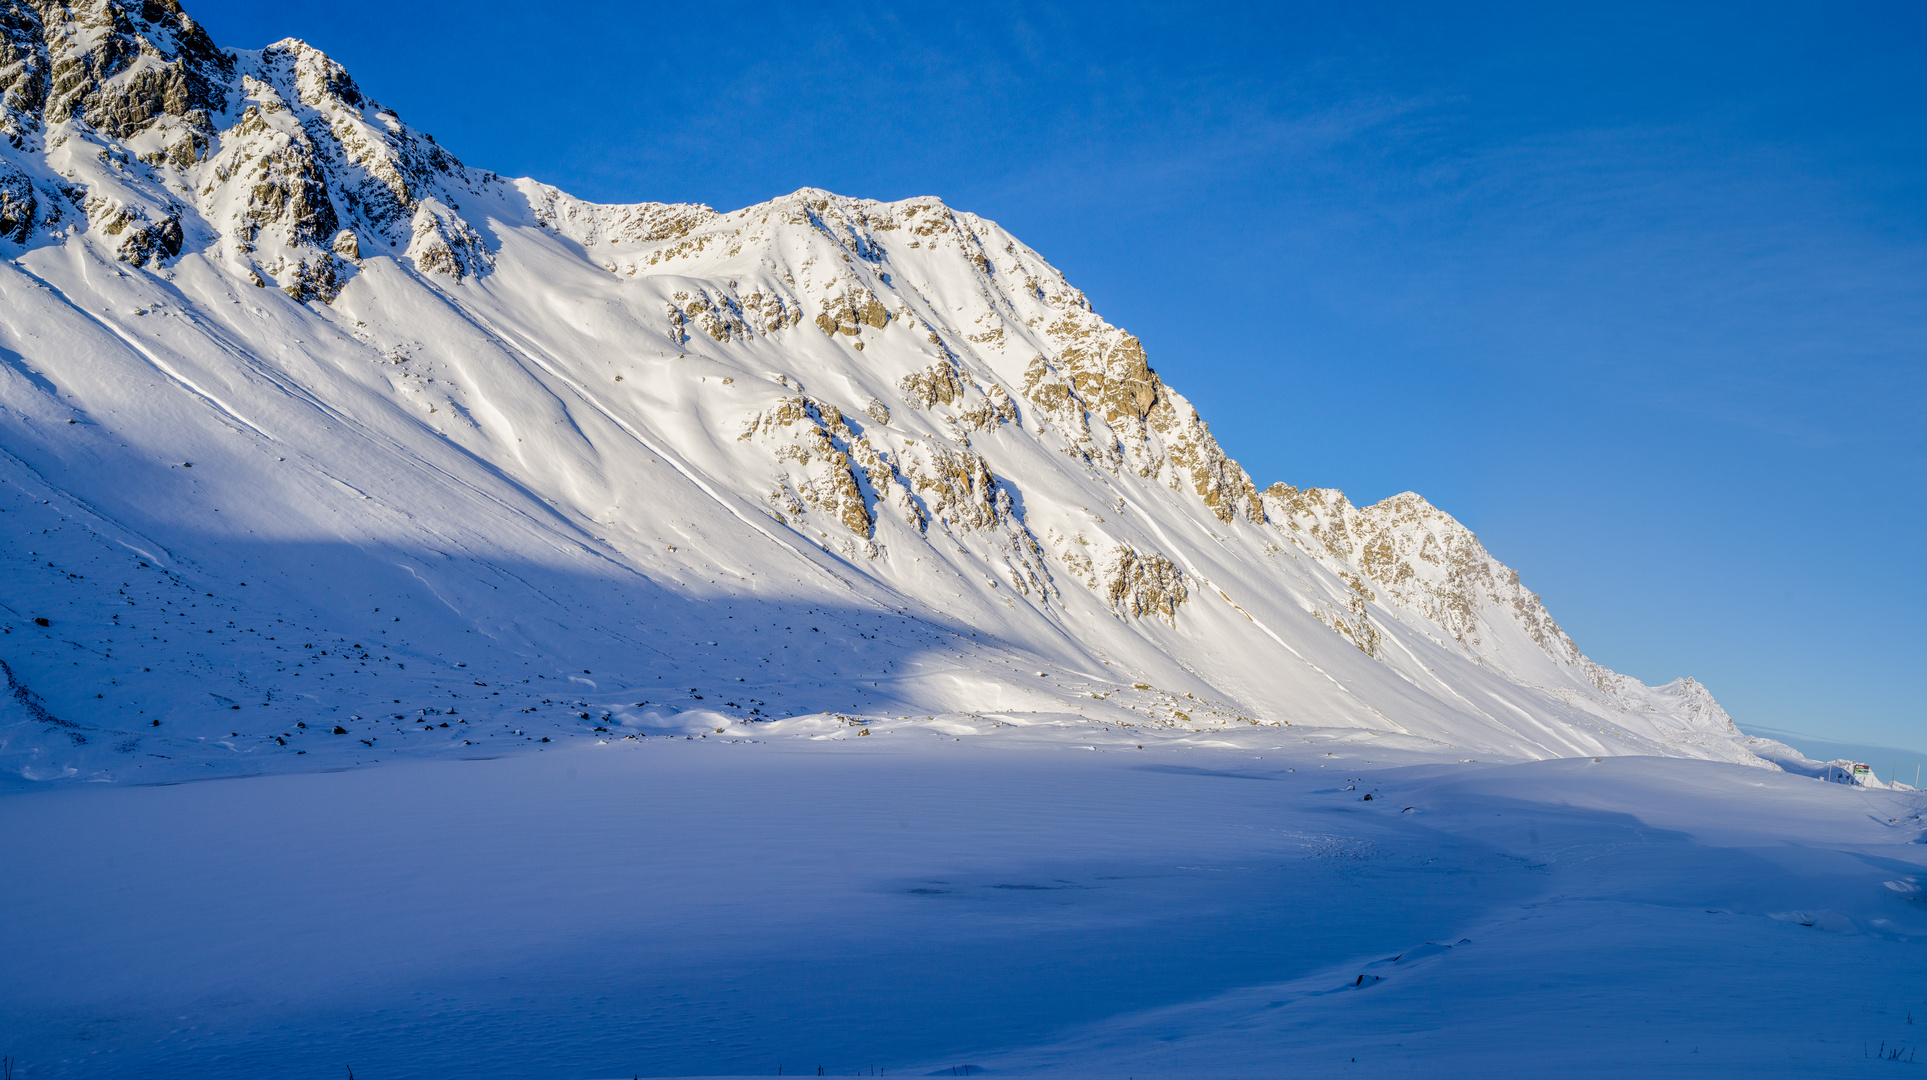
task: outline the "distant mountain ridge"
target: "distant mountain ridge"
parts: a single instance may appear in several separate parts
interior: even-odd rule
[[[1652,688],[1588,661],[1533,594],[1462,525],[1412,492],[1358,508],[1336,490],[1255,485],[1184,397],[1044,259],[995,224],[927,197],[883,204],[809,189],[727,214],[692,204],[591,205],[547,185],[473,169],[367,97],[338,64],[295,39],[256,52],[220,49],[172,0],[0,1],[0,401],[7,522],[43,521],[9,541],[6,658],[19,677],[0,757],[19,776],[127,778],[132,768],[308,768],[290,754],[450,753],[429,718],[452,701],[519,735],[540,717],[573,735],[645,728],[689,716],[771,732],[772,717],[927,718],[929,723],[1119,725],[1198,735],[1289,726],[1510,756],[1678,753],[1762,765],[1707,690],[1689,678]],[[355,678],[321,687],[268,621],[353,643]],[[818,634],[807,664],[768,645],[762,634]],[[172,638],[126,627],[158,603]],[[233,618],[202,626],[184,607],[211,600]],[[292,730],[296,720],[344,733],[325,745]],[[73,619],[40,628],[32,612],[65,605]],[[141,562],[146,599],[112,560]],[[716,624],[777,613],[748,635]],[[702,682],[740,684],[721,709]],[[505,669],[533,680],[504,697]]]

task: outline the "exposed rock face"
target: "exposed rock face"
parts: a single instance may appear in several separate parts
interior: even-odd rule
[[[49,128],[78,120],[106,136],[122,140],[145,131],[163,116],[205,125],[207,114],[222,109],[235,64],[173,0],[147,0],[139,4],[97,0],[66,3],[53,0],[8,0],[0,5],[0,122],[16,147],[26,145]]]
[[[865,290],[857,290],[825,298],[823,311],[816,316],[815,323],[826,334],[858,335],[864,325],[876,330],[884,329],[889,320],[889,315],[877,297]]]
[[[1038,356],[1025,368],[1025,394],[1048,417],[1071,433],[1085,458],[1161,478],[1172,487],[1189,487],[1221,522],[1264,520],[1254,483],[1221,449],[1193,407],[1164,384],[1148,365],[1140,341],[1112,327],[1083,306],[1070,307],[1044,330],[1043,339],[1056,347],[1056,357]],[[1091,421],[1100,417],[1106,438],[1095,439]]]
[[[1001,425],[1019,422],[1020,413],[1015,401],[1002,385],[993,383],[978,396],[974,393],[966,393],[964,407],[959,409],[953,417],[945,418],[961,432],[989,430]],[[967,439],[967,435],[960,434],[959,439]]]
[[[493,264],[493,258],[481,237],[455,213],[435,200],[429,200],[417,206],[412,222],[412,234],[405,253],[421,270],[457,279],[489,269]]]
[[[1152,418],[1153,427],[1165,436],[1169,463],[1180,475],[1187,475],[1193,491],[1221,522],[1228,524],[1239,518],[1254,522],[1265,520],[1255,485],[1237,463],[1225,455],[1194,408],[1184,402],[1180,408],[1174,401],[1161,398]]]
[[[906,474],[937,520],[964,530],[988,529],[1008,522],[1013,512],[1010,493],[1001,487],[982,456],[970,450],[929,442],[914,446],[907,455]]]
[[[1134,617],[1157,616],[1175,626],[1179,607],[1189,596],[1182,572],[1168,559],[1156,553],[1140,553],[1127,544],[1120,544],[1109,552],[1099,570],[1104,595],[1110,607],[1119,614]]]
[[[899,387],[916,406],[923,409],[929,409],[939,404],[953,404],[963,399],[964,387],[954,364],[947,360],[941,360],[927,369],[904,376],[899,382]]]
[[[678,240],[721,216],[707,205],[646,203],[612,206],[583,202],[556,189],[541,185],[527,186],[534,219],[542,225],[584,245],[599,248],[620,245],[656,244]],[[659,250],[651,253],[663,258],[674,256]],[[668,252],[680,251],[672,245]]]
[[[0,162],[0,237],[18,244],[26,242],[29,233],[38,219],[39,203],[34,187],[26,175],[4,162]]]
[[[1114,424],[1122,418],[1141,421],[1147,418],[1159,397],[1160,382],[1150,370],[1140,342],[1129,334],[1111,327],[1087,309],[1073,308],[1047,328],[1047,336],[1058,348],[1058,364],[1069,373],[1072,385],[1083,400],[1094,403],[1103,413],[1107,422]]]
[[[298,299],[329,301],[354,273],[364,246],[403,250],[422,271],[458,280],[487,270],[493,263],[488,245],[454,207],[482,180],[445,151],[364,96],[341,66],[299,41],[283,41],[256,53],[223,51],[171,0],[6,1],[0,9],[0,126],[15,149],[36,152],[37,178],[0,175],[0,234],[24,244],[51,189],[72,187],[90,228],[113,238],[119,258],[138,265],[163,266],[180,255],[191,236],[216,242],[242,275],[273,282]],[[355,239],[344,254],[336,240],[345,230]]]
[[[1482,645],[1487,620],[1501,612],[1540,648],[1570,664],[1583,661],[1578,649],[1550,617],[1536,595],[1522,587],[1516,573],[1493,558],[1468,529],[1415,494],[1407,492],[1366,508],[1355,508],[1343,494],[1329,489],[1299,489],[1276,483],[1263,494],[1268,517],[1302,539],[1308,552],[1354,583],[1354,589],[1369,602],[1375,588],[1401,607],[1412,609],[1446,630],[1454,639],[1476,650]]]
[[[156,221],[148,208],[118,204],[107,198],[95,196],[88,199],[85,209],[92,226],[108,237],[117,238],[115,249],[120,260],[138,265],[158,264],[180,253],[183,236],[178,209],[160,212]]]
[[[857,440],[834,407],[799,396],[787,398],[757,416],[738,438],[742,440],[759,439],[772,446],[776,461],[788,465],[770,501],[800,516],[808,507],[823,511],[857,537],[868,540],[875,521],[857,481],[850,455],[836,445],[840,435],[845,447]],[[891,480],[886,465],[879,479],[887,490]]]

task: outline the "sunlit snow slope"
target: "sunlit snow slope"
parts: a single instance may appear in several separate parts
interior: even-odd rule
[[[602,206],[467,166],[362,94],[341,67],[297,40],[250,52],[218,49],[172,2],[0,0],[0,443],[0,649],[10,692],[0,710],[0,771],[11,778],[132,780],[331,766],[401,754],[477,754],[567,737],[882,732],[907,723],[975,733],[1046,725],[1134,746],[1155,738],[1266,739],[1337,729],[1455,758],[1675,754],[1761,764],[1708,693],[1690,678],[1650,688],[1588,662],[1530,592],[1457,521],[1410,493],[1361,509],[1333,490],[1254,485],[1128,334],[1111,326],[1041,257],[993,223],[927,198],[883,204],[808,190],[728,214],[688,205]]]

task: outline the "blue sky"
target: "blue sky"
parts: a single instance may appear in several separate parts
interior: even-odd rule
[[[565,7],[485,2],[291,5],[191,0],[189,9],[223,44],[247,48],[298,35],[344,62],[364,89],[471,163],[606,201],[685,200],[731,209],[808,185],[884,200],[930,193],[1005,224],[1063,270],[1110,320],[1143,337],[1155,368],[1193,401],[1257,481],[1340,487],[1360,503],[1415,489],[1474,528],[1595,660],[1653,683],[1692,673],[1743,723],[1927,750],[1922,617],[1927,607],[1927,34],[1927,16],[1911,5],[1603,5],[1589,12],[1542,4],[1210,7],[978,3],[938,9],[897,4],[669,6],[584,0]]]

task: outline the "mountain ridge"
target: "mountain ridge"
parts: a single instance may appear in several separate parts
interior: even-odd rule
[[[684,636],[712,633],[709,604],[814,610],[836,596],[838,642],[875,642],[877,611],[917,627],[880,657],[897,681],[841,655],[827,681],[759,656],[760,704],[718,713],[694,688],[681,700],[571,697],[561,732],[760,726],[847,719],[1040,715],[1209,735],[1230,727],[1366,732],[1521,756],[1671,752],[1762,765],[1707,690],[1689,678],[1652,688],[1589,661],[1528,589],[1460,523],[1410,491],[1360,508],[1332,489],[1257,486],[1128,333],[1106,322],[1058,270],[995,223],[927,197],[879,203],[809,188],[731,212],[696,204],[589,204],[546,184],[473,169],[366,96],[339,64],[294,38],[254,51],[222,50],[173,2],[7,0],[0,8],[0,219],[4,427],[16,514],[66,503],[73,565],[136,549],[221,603],[242,603],[225,564],[275,568],[282,609],[315,611],[341,642],[389,631],[330,595],[340,583],[295,572],[260,544],[331,539],[344,581],[401,579],[446,624],[408,647],[436,676],[381,675],[407,753],[451,752],[414,699],[457,695],[453,643],[482,631],[473,666],[513,664],[572,679],[584,653],[630,688],[654,682],[631,633],[610,630],[644,594]],[[89,594],[95,654],[81,674],[56,670],[57,634],[12,657],[22,673],[0,755],[22,777],[115,776],[164,733],[138,732],[136,698],[101,716],[83,687],[133,682],[109,655],[119,632],[107,596]],[[235,636],[218,696],[282,718],[220,751],[166,744],[201,767],[248,769],[280,753],[340,757],[342,745],[293,750],[294,723],[380,725],[353,694],[291,697],[292,662]],[[190,663],[146,698],[186,731],[233,725],[184,703],[212,692]],[[683,674],[748,663],[745,640],[640,651]],[[529,609],[571,611],[603,628],[560,644],[523,626]],[[940,678],[901,674],[969,634],[985,649]],[[43,630],[14,602],[6,647]],[[99,730],[83,743],[33,709]],[[39,541],[8,556],[38,574]],[[558,709],[537,687],[517,707]],[[154,582],[152,601],[185,588]]]

